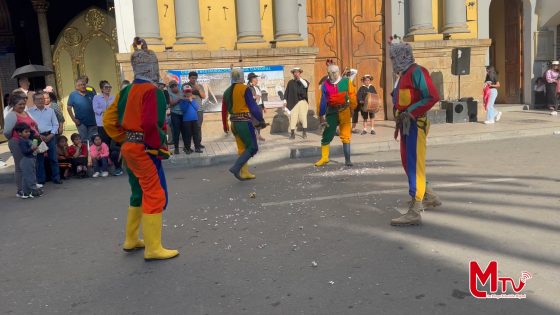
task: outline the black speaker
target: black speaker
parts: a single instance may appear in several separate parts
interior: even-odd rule
[[[451,71],[453,75],[470,75],[470,62],[471,50],[470,46],[465,48],[454,48],[452,51],[452,64]]]
[[[467,97],[469,98],[461,98],[460,101],[462,102],[466,102],[467,104],[467,113],[469,118],[469,122],[476,122],[478,121],[477,117],[478,111],[478,103],[471,97]]]
[[[469,121],[468,111],[468,107],[467,102],[461,102],[441,101],[441,108],[446,110],[446,119],[447,123],[465,123]]]

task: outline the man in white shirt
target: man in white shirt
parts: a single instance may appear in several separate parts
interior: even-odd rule
[[[35,106],[28,110],[29,114],[37,124],[41,139],[48,147],[47,153],[51,171],[51,176],[53,184],[62,184],[60,176],[56,144],[56,134],[58,133],[59,125],[54,109],[45,107],[45,100],[42,92],[34,93],[33,100]],[[46,180],[45,163],[45,154],[37,154],[37,182],[40,184],[44,184]]]

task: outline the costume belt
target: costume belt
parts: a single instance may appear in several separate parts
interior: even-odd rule
[[[143,132],[129,131],[125,131],[126,135],[126,142],[137,143],[144,143],[144,134]]]
[[[346,104],[337,105],[339,104],[327,104],[329,108],[330,107],[338,110],[338,112],[341,112],[348,108],[349,108],[350,104],[348,103],[344,103]]]
[[[230,114],[230,121],[234,122],[235,121],[239,122],[240,121],[252,121],[252,117],[250,113],[237,113],[233,114]]]

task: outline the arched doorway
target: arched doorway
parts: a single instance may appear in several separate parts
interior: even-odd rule
[[[490,7],[489,21],[490,37],[492,40],[492,45],[490,49],[490,65],[495,66],[499,74],[500,82],[501,86],[498,90],[498,96],[497,103],[518,104],[523,103],[523,91],[524,87],[523,74],[524,65],[523,62],[523,0],[492,0]]]
[[[120,71],[114,55],[118,52],[116,38],[116,23],[114,18],[108,15],[106,11],[98,8],[92,7],[82,12],[66,25],[63,30],[57,38],[53,55],[53,60],[56,76],[58,93],[64,104],[66,104],[67,97],[74,89],[74,82],[80,75],[87,75],[90,80],[89,84],[97,88],[100,80],[107,80],[114,86],[119,86]]]

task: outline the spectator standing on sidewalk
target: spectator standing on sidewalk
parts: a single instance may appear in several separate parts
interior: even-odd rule
[[[188,75],[189,82],[188,80],[187,84],[192,88],[192,92],[194,99],[198,103],[199,107],[197,111],[198,119],[198,125],[200,137],[202,140],[202,128],[204,117],[204,110],[203,101],[206,97],[205,91],[202,85],[198,84],[197,79],[198,81],[198,73],[195,71],[191,71]],[[200,144],[201,149],[205,148],[204,145]]]
[[[95,94],[86,90],[86,82],[79,78],[76,82],[76,90],[69,94],[67,110],[69,115],[75,124],[82,140],[92,139],[93,135],[98,134],[97,125],[93,108],[93,99]]]
[[[15,180],[17,188],[16,196],[20,198],[23,194],[22,172],[20,167],[20,163],[23,156],[19,147],[19,135],[14,129],[15,125],[19,123],[24,123],[30,126],[30,130],[32,131],[32,138],[38,137],[39,133],[37,128],[37,124],[33,119],[26,111],[27,95],[20,92],[16,91],[10,96],[9,105],[11,109],[5,118],[4,135],[8,140],[8,146],[13,157],[15,169]]]
[[[183,84],[182,90],[185,98],[180,102],[181,109],[183,113],[183,120],[182,125],[183,131],[187,136],[187,140],[184,144],[184,151],[187,155],[193,152],[190,146],[191,142],[194,142],[195,149],[194,152],[199,153],[203,153],[200,143],[201,139],[200,134],[200,129],[198,123],[198,117],[197,113],[199,106],[194,98],[192,93],[193,91],[191,87],[187,84]]]
[[[258,85],[258,78],[259,76],[252,72],[248,74],[247,82],[248,80],[247,85],[251,91],[255,100],[264,116],[264,104],[262,98],[262,94],[260,89]],[[256,129],[257,139],[260,141],[265,141],[265,138],[262,137],[260,133],[260,129]],[[252,122],[256,125],[260,124],[259,123],[254,117]]]
[[[168,85],[169,102],[171,123],[172,135],[174,147],[174,154],[179,154],[179,137],[182,136],[183,143],[187,143],[187,136],[185,132],[184,133],[182,127],[183,117],[183,113],[181,109],[180,102],[184,97],[183,96],[179,89],[178,82],[174,80],[171,80]]]
[[[107,80],[102,80],[99,84],[102,93],[94,96],[92,103],[96,121],[98,133],[100,136],[103,142],[109,145],[111,140],[109,136],[106,133],[103,126],[103,116],[108,106],[111,105],[115,97],[111,95],[112,87]]]
[[[64,126],[65,120],[61,104],[58,99],[51,86],[47,86],[43,91],[44,92],[45,106],[54,110],[59,126],[58,135],[62,135],[64,131]]]
[[[289,112],[290,118],[290,139],[295,139],[295,130],[298,122],[300,122],[303,130],[302,135],[304,139],[308,136],[306,135],[307,125],[307,114],[309,109],[308,98],[308,92],[309,82],[301,77],[303,70],[300,68],[296,67],[291,70],[293,77],[288,83],[285,90],[284,99],[285,106]]]
[[[26,77],[19,77],[18,80],[18,85],[19,87],[15,90],[13,92],[17,91],[22,92],[27,96],[27,100],[26,103],[27,109],[28,109],[34,106],[33,103],[33,96],[34,92],[30,90],[30,83],[28,78]]]
[[[557,86],[559,81],[560,75],[559,71],[560,61],[551,61],[551,67],[545,72],[546,88],[547,105],[550,111],[550,115],[556,116],[557,114],[558,107]]]
[[[489,88],[489,94],[488,99],[486,103],[487,116],[485,124],[492,124],[500,120],[503,112],[496,112],[495,107],[494,107],[496,99],[498,95],[498,90],[497,90],[500,86],[498,79],[497,72],[493,66],[489,66],[487,69],[487,75],[485,81],[486,88]]]
[[[27,111],[36,122],[38,126],[38,130],[40,134],[40,138],[48,147],[46,154],[37,154],[37,180],[39,184],[43,185],[46,181],[45,156],[47,156],[51,172],[51,181],[55,184],[62,184],[58,163],[56,135],[58,134],[59,127],[57,119],[53,109],[45,107],[45,101],[44,92],[41,91],[34,94],[33,98],[35,106]]]
[[[24,199],[36,197],[40,197],[43,193],[42,189],[38,188],[37,184],[36,169],[36,162],[37,140],[31,140],[32,135],[31,134],[30,126],[25,123],[18,123],[13,129],[18,133],[19,139],[18,145],[22,156],[19,164],[22,174],[22,193],[21,198]]]
[[[354,111],[352,119],[353,126],[352,127],[353,131],[351,132],[356,133],[355,128],[358,121],[358,114],[360,113],[363,119],[363,127],[361,135],[367,134],[367,126],[368,118],[370,123],[371,129],[370,133],[375,136],[374,124],[375,112],[366,112],[366,98],[368,93],[377,94],[375,87],[371,83],[373,78],[370,74],[366,74],[361,78],[362,84],[357,93],[357,97],[358,105],[357,109]]]

